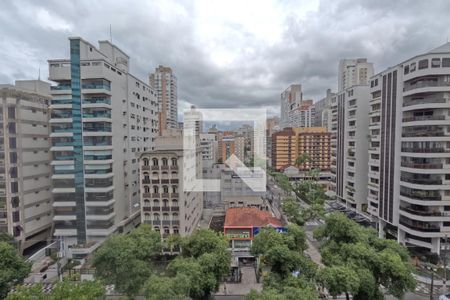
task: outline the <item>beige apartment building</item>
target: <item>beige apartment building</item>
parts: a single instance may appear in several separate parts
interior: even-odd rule
[[[51,165],[50,141],[49,136],[50,132],[49,123],[50,85],[46,82],[35,80],[16,81],[15,85],[0,85],[0,231],[12,235],[17,242],[21,252],[37,243],[47,241],[51,236],[53,216],[52,198]]]
[[[272,166],[277,170],[283,170],[288,167],[296,165],[296,158],[304,154],[308,157],[307,161],[302,164],[297,166],[300,170],[305,171],[313,169],[318,169],[325,171],[330,169],[330,133],[327,132],[326,128],[320,127],[298,128],[292,128],[288,127],[272,135]]]
[[[178,234],[182,236],[190,235],[197,227],[202,214],[203,204],[203,192],[194,192],[185,190],[186,183],[191,180],[196,180],[183,172],[184,168],[183,138],[180,132],[175,130],[156,138],[154,150],[142,153],[140,160],[141,178],[141,217],[142,223],[151,224],[155,230],[160,232],[163,237],[173,234]],[[201,178],[202,168],[202,160],[200,147],[196,148],[196,159],[195,170],[197,178]]]

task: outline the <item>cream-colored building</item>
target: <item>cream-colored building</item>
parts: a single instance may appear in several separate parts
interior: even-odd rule
[[[16,85],[0,85],[0,212],[0,232],[5,232],[13,236],[17,242],[21,252],[39,242],[47,241],[50,237],[53,219],[51,170],[50,135],[49,121],[50,87],[48,83],[36,80],[16,81]]]
[[[199,192],[187,191],[185,187],[188,181],[196,179],[184,173],[184,161],[183,138],[180,131],[173,131],[163,136],[157,137],[155,141],[155,149],[142,154],[140,159],[141,179],[140,185],[141,189],[141,217],[142,223],[147,223],[152,225],[154,229],[160,232],[163,237],[172,234],[179,234],[182,236],[190,235],[197,227],[202,214],[203,206],[203,192]],[[196,177],[200,179],[202,172],[202,160],[200,148],[196,148]]]

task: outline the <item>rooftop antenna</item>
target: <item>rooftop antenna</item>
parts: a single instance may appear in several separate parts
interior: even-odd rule
[[[110,23],[110,41],[112,45],[112,26]]]

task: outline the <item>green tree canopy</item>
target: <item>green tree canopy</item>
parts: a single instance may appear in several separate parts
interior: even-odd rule
[[[160,234],[152,230],[150,226],[144,224],[127,235],[114,235],[108,238],[103,244],[94,254],[93,264],[96,269],[96,275],[105,282],[109,284],[114,284],[117,290],[130,296],[136,295],[140,290],[144,283],[152,273],[152,259],[160,254],[162,249]]]
[[[412,275],[412,267],[409,261],[409,256],[405,247],[395,242],[380,239],[372,228],[365,228],[340,213],[333,213],[327,218],[325,223],[314,234],[321,243],[322,262],[328,267],[320,273],[321,282],[327,287],[334,290],[338,293],[343,291],[333,287],[333,280],[345,282],[346,278],[358,277],[359,287],[347,285],[342,285],[348,292],[353,294],[355,300],[363,299],[372,300],[378,300],[381,294],[380,286],[384,287],[389,293],[397,297],[402,297],[406,291],[414,289],[415,281]],[[337,274],[339,270],[345,274],[345,278],[340,278]]]
[[[158,300],[162,299],[181,300],[185,299],[189,292],[189,278],[183,274],[179,274],[178,276],[172,277],[152,275],[147,281],[144,286],[143,290],[143,294],[147,300]]]
[[[28,275],[31,269],[31,264],[27,263],[23,257],[17,252],[16,248],[7,242],[0,241],[0,298],[4,299],[10,290],[14,285],[21,284]]]
[[[8,294],[6,300],[79,300],[98,300],[105,299],[105,288],[99,281],[84,281],[77,283],[69,281],[57,282],[52,291],[48,294],[44,294],[42,284],[38,284],[30,287],[26,286],[19,286],[15,292]]]

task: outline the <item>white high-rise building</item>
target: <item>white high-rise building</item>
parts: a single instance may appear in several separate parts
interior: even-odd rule
[[[283,128],[288,127],[292,127],[291,120],[291,113],[294,109],[300,105],[303,100],[302,90],[302,86],[299,84],[291,84],[281,95],[281,110],[280,127]]]
[[[354,209],[365,212],[367,204],[367,181],[368,159],[368,141],[367,136],[369,133],[368,125],[369,89],[369,85],[355,85],[337,93],[332,99],[332,110],[331,167],[331,171],[334,176],[332,185],[338,199],[348,207]]]
[[[208,133],[201,133],[199,136],[200,140],[200,144],[203,163],[203,169],[207,169],[207,170],[212,168],[213,164],[217,163],[218,159],[218,143],[217,136],[216,134]]]
[[[372,77],[370,93],[370,131],[368,201],[368,211],[375,219],[379,219],[381,236],[388,234],[395,236],[399,242],[411,247],[418,247],[439,254],[445,246],[445,240],[450,234],[450,194],[450,42],[437,48],[411,58]]]
[[[50,85],[46,82],[35,80],[16,81],[15,85],[0,85],[0,232],[5,232],[13,236],[17,242],[21,252],[37,243],[48,241],[51,237],[53,211],[51,187],[51,170],[50,136],[49,119]]]
[[[358,58],[356,59],[344,59],[340,60],[339,64],[338,73],[338,91],[342,91],[352,86],[357,85],[365,85],[374,72],[373,68],[373,64],[368,62],[366,58]]]
[[[367,137],[369,133],[368,112],[369,114],[369,91],[368,78],[373,75],[373,67],[372,63],[368,63],[366,59],[342,59],[339,64],[339,74],[338,78],[341,89],[333,96],[327,92],[327,97],[331,97],[331,127],[332,131],[331,146],[331,154],[332,158],[331,167],[331,171],[334,175],[332,187],[336,194],[337,199],[350,208],[361,211],[366,211],[367,207],[368,155],[369,142]],[[357,74],[354,76],[350,74]]]
[[[157,68],[156,68],[154,73],[150,74],[149,80],[150,84],[155,90],[157,93],[157,98],[159,106],[159,129],[161,135],[165,129],[177,129],[178,127],[177,115],[178,111],[177,104],[177,79],[173,72],[171,68],[162,66],[161,65]]]
[[[326,97],[318,101],[314,104],[315,110],[315,118],[314,123],[315,123],[314,127],[323,127],[327,128],[327,131],[331,132],[332,125],[332,121],[331,101],[332,97],[336,95],[336,93],[331,92],[331,89],[327,89],[327,92]]]
[[[60,239],[64,250],[70,249],[67,254],[74,257],[82,257],[91,251],[112,232],[125,232],[140,222],[139,154],[151,150],[158,132],[158,103],[154,89],[129,73],[129,56],[109,41],[99,41],[99,49],[79,37],[70,38],[70,58],[65,59],[49,60],[49,79],[58,84],[51,88],[51,126],[54,210],[54,235]]]

